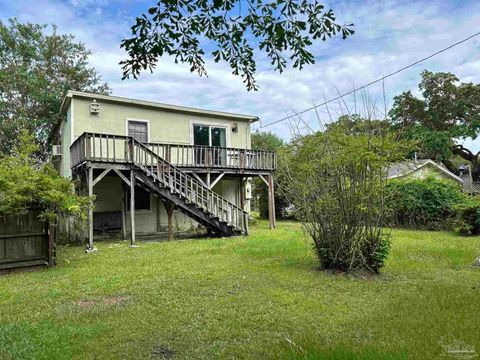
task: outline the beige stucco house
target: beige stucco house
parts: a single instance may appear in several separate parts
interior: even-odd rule
[[[275,224],[274,217],[272,173],[276,166],[275,152],[251,150],[250,125],[259,119],[254,116],[207,110],[111,96],[69,91],[62,104],[61,111],[64,117],[58,128],[60,141],[57,147],[55,161],[62,176],[78,180],[78,192],[96,196],[94,209],[89,215],[88,248],[92,250],[94,234],[116,231],[126,237],[128,232],[134,245],[136,233],[146,234],[168,231],[170,238],[174,231],[196,231],[202,229],[214,234],[225,236],[247,233],[250,195],[250,178],[260,176],[271,188],[271,226]]]

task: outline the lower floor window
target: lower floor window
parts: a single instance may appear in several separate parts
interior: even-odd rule
[[[150,193],[142,188],[135,186],[135,210],[149,210],[151,209],[150,204]],[[130,210],[130,190],[127,190],[127,197],[126,199],[128,206],[127,208]]]

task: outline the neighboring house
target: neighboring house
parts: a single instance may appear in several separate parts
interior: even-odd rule
[[[422,179],[428,176],[433,176],[439,178],[453,180],[463,187],[463,179],[447,169],[444,165],[429,159],[421,159],[418,160],[393,164],[388,170],[388,178],[418,178]]]
[[[79,180],[79,192],[96,195],[95,208],[89,215],[89,248],[93,250],[93,230],[116,230],[131,234],[132,245],[135,244],[135,233],[154,233],[168,230],[170,239],[174,230],[196,230],[200,225],[210,233],[223,236],[247,233],[250,192],[249,177],[258,176],[269,185],[272,193],[270,204],[270,218],[271,228],[275,226],[272,172],[276,169],[276,154],[269,151],[251,150],[250,135],[251,124],[259,119],[253,116],[192,108],[97,94],[69,91],[60,108],[65,118],[58,126],[60,144],[56,148],[62,157],[56,160],[61,175]]]

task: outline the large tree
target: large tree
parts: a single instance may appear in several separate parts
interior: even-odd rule
[[[257,86],[254,79],[256,69],[255,52],[259,50],[264,52],[274,68],[282,72],[291,60],[293,68],[302,69],[304,65],[315,63],[315,58],[309,48],[316,40],[324,41],[338,34],[342,35],[343,39],[354,33],[352,28],[353,24],[341,25],[336,22],[336,17],[332,9],[327,9],[316,0],[311,1],[303,0],[232,0],[182,0],[176,1],[160,0],[144,14],[137,18],[135,24],[131,27],[132,37],[124,40],[121,45],[128,52],[128,59],[122,62],[125,77],[132,75],[135,79],[142,70],[154,68],[162,55],[171,55],[176,62],[189,63],[191,72],[196,72],[201,76],[206,74],[204,54],[210,52],[215,62],[224,61],[228,63],[234,75],[241,75],[248,90],[256,90]]]
[[[39,148],[37,156],[40,160],[45,159],[48,151],[48,140],[54,127],[58,123],[60,116],[59,112],[61,101],[68,90],[76,90],[107,94],[110,90],[107,84],[101,82],[100,77],[93,68],[88,65],[88,57],[90,53],[83,43],[76,42],[72,35],[59,35],[55,26],[50,29],[45,25],[38,25],[27,23],[23,24],[14,19],[10,19],[8,23],[0,23],[0,152],[8,156],[19,140],[19,135],[24,130],[34,134]]]
[[[415,97],[409,90],[394,98],[394,103],[390,113],[394,129],[402,136],[417,141],[419,145],[419,152],[420,156],[442,161],[452,172],[459,173],[454,163],[455,156],[459,156],[471,165],[473,175],[476,180],[480,175],[480,153],[467,148],[462,143],[466,138],[476,139],[480,133],[480,84],[466,83],[461,83],[455,75],[450,73],[423,71],[421,75],[422,79],[419,86],[423,98]]]

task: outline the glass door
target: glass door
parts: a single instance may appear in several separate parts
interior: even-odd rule
[[[227,128],[225,127],[195,124],[193,126],[193,139],[195,147],[194,150],[194,156],[195,164],[200,165],[209,165],[224,166],[226,163],[226,142]]]
[[[221,147],[212,149],[213,153],[213,161],[214,165],[221,166],[226,166],[226,150],[224,149],[226,146],[226,128],[222,127],[211,127],[211,145],[214,147]]]
[[[194,149],[194,165],[206,165],[207,155],[207,147],[210,146],[210,131],[209,126],[201,125],[193,125],[194,141],[194,145],[197,145]]]

